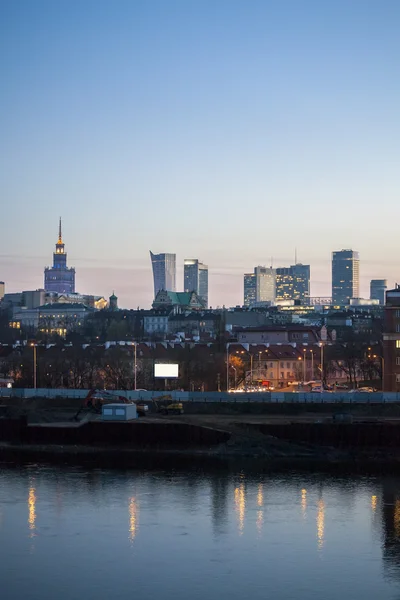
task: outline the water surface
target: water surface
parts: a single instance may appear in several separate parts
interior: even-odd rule
[[[0,471],[0,550],[1,598],[5,600],[78,600],[82,599],[195,600],[265,600],[400,599],[400,479],[326,477],[319,475],[248,476],[245,472],[231,474],[194,471],[180,473],[94,470],[33,465],[21,468],[2,467]]]

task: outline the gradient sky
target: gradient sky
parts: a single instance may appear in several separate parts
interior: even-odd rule
[[[43,266],[51,264],[59,218],[62,214],[69,265],[76,267],[77,292],[109,295],[114,289],[123,307],[149,307],[153,297],[150,252],[176,252],[179,266],[185,258],[197,257],[210,266],[210,305],[235,305],[243,302],[243,273],[260,264],[283,266],[293,263],[296,246],[300,262],[311,264],[312,295],[330,295],[330,261],[332,249],[353,248],[361,253],[361,294],[367,297],[370,279],[387,277],[390,285],[399,280],[400,74],[400,2],[396,0],[137,0],[50,0],[2,0],[0,7],[0,194],[3,219],[0,240],[0,276],[9,292],[43,287]],[[183,287],[183,268],[177,276],[178,289]]]

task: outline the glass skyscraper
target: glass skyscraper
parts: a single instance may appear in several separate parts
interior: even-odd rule
[[[332,253],[332,301],[333,305],[340,306],[348,305],[351,298],[359,298],[359,253],[354,251],[345,249],[346,250],[336,251]]]
[[[154,297],[156,297],[158,292],[161,290],[176,292],[176,255],[169,253],[153,254],[150,250],[150,255],[152,264],[154,285]]]
[[[385,303],[385,296],[387,288],[387,279],[376,279],[370,281],[370,299],[379,300],[379,304],[384,305]]]
[[[184,292],[195,292],[203,301],[206,308],[208,307],[208,266],[202,263],[197,259],[184,259]]]

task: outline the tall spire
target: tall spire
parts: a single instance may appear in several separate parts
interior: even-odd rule
[[[61,216],[59,219],[59,229],[58,240],[58,244],[62,244],[62,225]]]

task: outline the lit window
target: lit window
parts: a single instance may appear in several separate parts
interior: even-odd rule
[[[400,348],[400,340],[396,340],[396,348]]]

